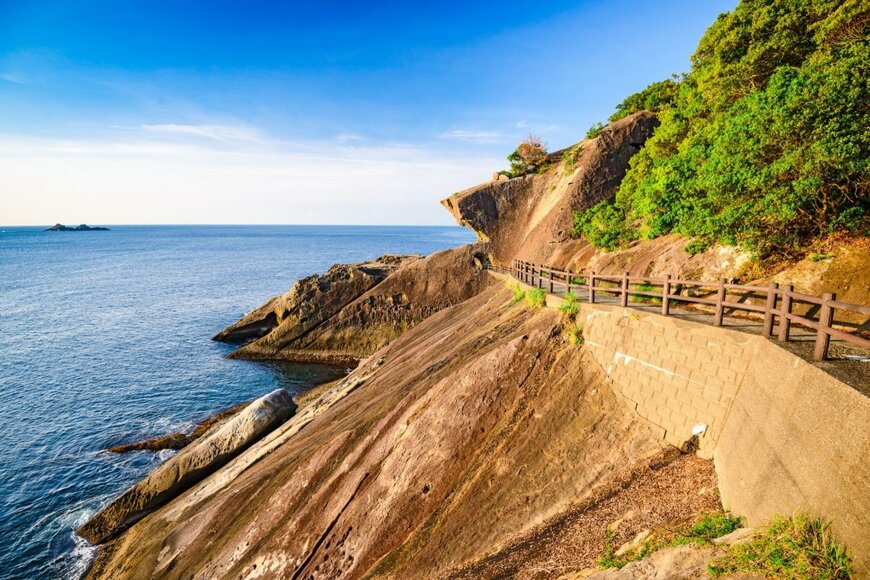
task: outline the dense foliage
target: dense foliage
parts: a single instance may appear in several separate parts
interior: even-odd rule
[[[800,251],[813,241],[840,230],[870,235],[870,170],[870,46],[867,39],[870,5],[866,0],[743,0],[733,12],[720,15],[699,43],[689,74],[653,85],[620,103],[611,121],[645,108],[659,111],[661,124],[632,162],[614,203],[605,202],[575,216],[575,234],[586,236],[594,245],[611,249],[636,237],[650,238],[673,232],[711,242],[743,245],[762,256]]]

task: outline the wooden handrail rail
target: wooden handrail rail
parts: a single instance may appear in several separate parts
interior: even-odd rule
[[[629,296],[642,296],[660,299],[662,315],[670,315],[670,302],[696,303],[715,307],[714,325],[721,326],[726,310],[758,313],[763,315],[762,335],[772,337],[774,324],[778,318],[778,340],[789,341],[791,323],[817,331],[813,358],[820,361],[827,358],[830,338],[836,338],[863,348],[870,348],[870,339],[833,327],[836,311],[844,311],[870,316],[870,306],[837,301],[835,294],[826,294],[821,297],[795,291],[792,285],[781,286],[775,282],[766,287],[730,283],[723,279],[716,282],[681,279],[668,275],[659,278],[616,274],[598,274],[594,271],[573,272],[515,259],[510,270],[512,277],[543,290],[547,280],[549,293],[553,293],[556,286],[565,287],[566,291],[585,290],[589,303],[594,304],[596,295],[605,294],[618,296],[623,307],[629,306]],[[710,293],[704,292],[705,298],[672,292],[675,286],[710,287]],[[818,305],[818,320],[791,311],[795,303]],[[763,305],[729,300],[728,291],[732,291],[744,300],[754,295],[765,300]],[[656,291],[632,288],[633,283],[661,287]],[[613,286],[603,286],[597,282],[617,283]]]

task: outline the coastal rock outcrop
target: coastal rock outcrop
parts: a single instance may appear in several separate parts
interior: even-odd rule
[[[262,337],[277,329],[269,342],[269,347],[278,350],[318,325],[365,292],[378,284],[403,265],[420,259],[420,255],[386,255],[369,262],[333,265],[326,273],[312,275],[297,282],[287,293],[272,298],[263,305],[247,314],[240,320],[216,335],[213,339],[218,341],[239,343]]]
[[[139,523],[102,551],[90,574],[96,578],[149,577],[178,578],[203,577],[436,577],[455,566],[481,558],[492,549],[590,495],[624,467],[661,450],[661,437],[628,409],[606,384],[605,375],[583,348],[571,345],[561,337],[557,312],[509,305],[512,292],[499,283],[462,303],[436,313],[390,343],[274,433],[239,456],[219,472]]]
[[[559,244],[569,240],[573,224],[573,211],[586,209],[604,200],[612,199],[629,166],[629,160],[642,146],[658,124],[654,113],[640,112],[608,125],[597,137],[578,142],[579,152],[571,162],[564,158],[564,153],[573,147],[550,155],[550,170],[506,180],[494,180],[455,194],[441,202],[459,223],[474,230],[480,239],[490,242],[493,262],[508,266],[514,258],[540,263],[546,262]]]
[[[295,288],[309,286],[313,277],[299,283],[289,294],[293,299],[283,301],[293,305],[295,315],[277,317],[282,321],[267,334],[232,353],[230,358],[275,359],[353,365],[359,359],[370,355],[416,324],[442,309],[463,301],[477,294],[489,283],[482,260],[486,250],[479,244],[438,252],[421,259],[406,259],[379,283],[345,303],[351,292],[349,282],[320,288],[315,292],[301,292]],[[280,304],[271,302],[258,310],[263,312],[281,310]]]
[[[180,494],[219,468],[259,439],[292,416],[297,408],[290,393],[283,389],[277,389],[253,402],[211,432],[185,448],[152,471],[149,475],[99,512],[77,530],[78,534],[93,544],[101,544],[109,540],[146,515],[152,510]]]

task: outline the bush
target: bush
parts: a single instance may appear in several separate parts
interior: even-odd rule
[[[766,577],[785,578],[810,578],[843,579],[851,578],[851,559],[844,548],[834,541],[829,530],[829,524],[818,518],[810,518],[804,515],[797,515],[792,518],[778,517],[763,531],[762,535],[747,543],[732,546],[726,556],[714,560],[708,567],[711,574],[715,576],[745,572],[761,574]]]
[[[624,214],[614,205],[605,201],[600,203],[585,211],[579,212],[574,212],[574,222],[572,233],[575,237],[581,236],[588,240],[594,247],[611,251],[616,249],[625,242],[629,241],[634,238],[634,232],[626,225]]]
[[[616,107],[616,111],[608,119],[613,122],[643,110],[654,112],[658,112],[673,105],[678,95],[680,78],[675,75],[672,79],[653,83],[643,90],[628,97]]]
[[[572,291],[565,293],[564,302],[560,305],[559,310],[562,313],[572,318],[576,317],[579,312],[579,301],[577,295]]]
[[[508,306],[512,306],[517,303],[521,301],[525,298],[526,293],[521,288],[517,283],[513,288],[513,297]]]
[[[696,238],[687,243],[683,248],[686,253],[692,256],[696,255],[705,251],[711,246],[709,239],[700,238]]]
[[[579,144],[566,150],[562,157],[563,165],[566,173],[574,170],[578,159],[583,150],[583,146]]]
[[[540,308],[546,305],[546,292],[542,289],[536,288],[532,289],[525,293],[525,298],[528,305],[533,308]]]
[[[592,139],[598,137],[601,133],[605,126],[603,123],[599,122],[593,125],[587,130],[586,137],[588,139]]]
[[[568,342],[573,345],[582,345],[585,340],[582,334],[583,330],[583,324],[569,324],[564,328],[563,335]]]
[[[511,165],[509,171],[502,171],[501,173],[511,178],[521,176],[536,171],[547,162],[547,155],[546,144],[541,141],[540,137],[530,133],[507,158]]]

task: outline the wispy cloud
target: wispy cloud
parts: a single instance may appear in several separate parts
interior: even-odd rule
[[[16,84],[24,85],[28,85],[29,81],[26,75],[22,73],[10,72],[0,73],[0,78],[4,81]]]
[[[140,128],[145,131],[151,133],[200,137],[211,139],[225,143],[231,143],[240,141],[254,143],[265,143],[269,140],[256,129],[244,126],[240,126],[209,124],[198,125],[170,123],[172,124],[143,124]]]
[[[470,142],[489,143],[494,143],[504,140],[504,134],[498,131],[453,130],[441,133],[439,137],[443,139],[450,139]]]

